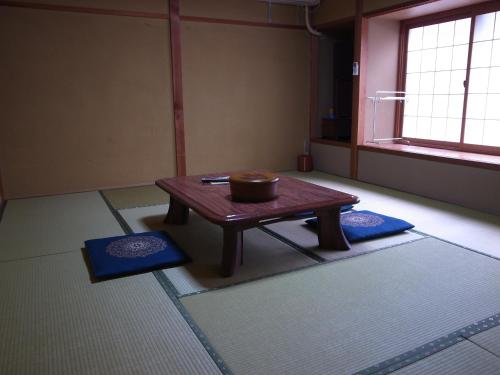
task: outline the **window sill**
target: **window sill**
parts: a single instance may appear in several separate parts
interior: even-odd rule
[[[349,148],[352,146],[351,145],[350,141],[339,141],[330,139],[320,138],[311,138],[310,142],[315,143],[326,144],[336,146]]]
[[[500,156],[473,153],[449,150],[399,144],[384,144],[366,143],[362,145],[358,145],[358,149],[368,151],[384,153],[419,159],[435,161],[481,168],[495,170],[500,170]]]

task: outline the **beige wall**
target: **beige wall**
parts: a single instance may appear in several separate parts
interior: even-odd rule
[[[12,198],[71,192],[150,183],[159,177],[175,175],[175,153],[168,21],[155,19],[5,7],[0,8],[0,53],[7,58],[0,60],[0,78],[4,86],[0,98],[2,109],[0,116],[0,159],[6,198]],[[302,153],[304,139],[308,137],[309,105],[309,35],[303,30],[182,21],[181,38],[187,170],[189,174],[220,170],[261,168],[279,170],[295,168],[297,154]],[[267,23],[267,4],[245,0],[181,0],[181,15]],[[167,14],[169,2],[162,0],[134,1],[101,0],[53,0],[53,4]],[[303,25],[303,7],[272,5],[272,22]]]
[[[168,22],[164,20],[96,15],[79,13],[0,7],[0,79],[2,83],[0,121],[0,157],[5,197],[10,198],[97,189],[112,186],[122,186],[149,183],[162,176],[175,175],[175,163]]]
[[[367,182],[440,200],[498,215],[500,214],[500,200],[494,198],[500,190],[500,172],[491,170],[418,159],[367,151],[361,151],[359,155],[359,161],[358,176],[361,181]]]
[[[397,80],[399,37],[399,21],[395,20],[375,18],[371,18],[368,22],[367,58],[366,77],[366,97],[374,96],[377,90],[394,91],[397,89]],[[376,124],[376,138],[382,138],[393,137],[396,105],[402,105],[394,102],[379,102],[377,105]],[[366,98],[365,101],[365,141],[369,141],[373,139],[372,123],[374,111],[373,110],[373,102]]]
[[[351,151],[350,147],[341,147],[328,144],[314,143],[311,143],[311,152],[313,160],[314,168],[316,170],[324,172],[349,178],[350,176],[350,169]]]
[[[202,23],[198,22],[182,22],[182,64],[187,164],[187,174],[261,168],[273,170],[295,169],[297,155],[303,151],[303,141],[308,135],[309,73],[309,37],[306,31],[260,27]]]

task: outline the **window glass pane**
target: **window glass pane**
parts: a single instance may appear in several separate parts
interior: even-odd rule
[[[439,25],[429,25],[431,26],[427,26],[423,27],[423,32],[422,47],[423,49],[428,48],[434,48],[437,46],[438,26]]]
[[[487,41],[485,42],[481,42],[473,43],[472,52],[471,64],[471,68],[481,67],[485,67],[490,66],[492,47],[492,41]]]
[[[490,69],[489,81],[488,92],[491,93],[499,93],[500,95],[500,67],[494,67]]]
[[[404,115],[407,116],[415,116],[417,115],[418,105],[418,96],[416,95],[407,95],[407,100],[405,101],[404,108]]]
[[[424,50],[422,51],[421,60],[421,69],[419,69],[423,72],[429,71],[433,71],[435,70],[436,60],[436,49],[427,49],[429,50]]]
[[[438,32],[438,41],[437,45],[440,47],[445,46],[449,46],[453,45],[454,33],[455,21],[450,21],[452,22],[448,22],[440,24],[439,23]]]
[[[472,119],[485,119],[486,103],[487,94],[469,94],[468,96],[466,117]]]
[[[459,46],[454,46],[453,48],[452,65],[452,69],[466,69],[467,65],[468,51],[468,45],[461,45]]]
[[[403,137],[409,137],[414,138],[416,135],[416,123],[417,119],[418,118],[414,117],[405,116],[404,118],[403,127]]]
[[[447,95],[434,95],[433,99],[432,112],[432,116],[435,117],[447,117],[448,97]]]
[[[432,112],[432,109],[433,95],[420,95],[419,98],[418,109],[417,114],[418,112],[418,116],[431,116]]]
[[[413,51],[408,53],[407,58],[407,73],[418,72],[420,71],[421,59],[421,51]]]
[[[416,133],[417,138],[422,138],[429,139],[431,134],[431,127],[432,121],[430,117],[418,117],[417,120],[417,135]]]
[[[491,58],[491,65],[494,66],[500,66],[500,40],[496,40],[492,42],[494,43],[493,44]]]
[[[426,73],[422,73],[420,77],[420,94],[432,94],[434,91],[434,77],[435,73],[433,72],[428,72]]]
[[[446,141],[446,125],[447,121],[446,118],[432,118],[432,123],[430,139],[442,141]]]
[[[406,75],[406,79],[405,92],[408,94],[418,94],[419,91],[420,73],[412,73]]]
[[[486,119],[491,120],[500,120],[500,94],[491,94],[487,96],[486,115]]]
[[[464,137],[464,143],[475,144],[482,144],[483,138],[484,120],[467,119],[466,121]]]
[[[409,30],[405,88],[407,100],[404,105],[403,136],[453,142],[460,142],[464,104],[464,83],[466,76],[469,42],[471,27],[471,18],[416,28]],[[463,142],[471,144],[484,144],[500,147],[500,11],[475,16],[474,37],[471,54],[471,68],[468,86],[468,98]]]
[[[496,12],[496,19],[495,23],[494,38],[496,39],[500,39],[500,11]]]
[[[489,74],[490,68],[474,68],[476,69],[471,69],[470,73],[469,82],[469,93],[486,93],[488,90]]]
[[[419,50],[422,48],[422,41],[423,27],[418,27],[420,28],[414,28],[409,30],[408,49],[408,51]]]
[[[470,23],[471,19],[469,17],[465,19],[455,21],[455,25],[454,42],[455,45],[462,44],[467,44],[469,40],[470,34]]]
[[[445,47],[441,48],[436,49],[436,69],[437,71],[442,70],[450,70],[451,68],[452,58],[452,54],[453,50],[452,47]]]
[[[480,41],[489,40],[493,39],[493,34],[495,22],[495,12],[489,13],[476,16],[474,35],[474,41]]]
[[[450,95],[449,97],[448,110],[448,117],[459,119],[463,118],[462,117],[463,109],[463,95]]]
[[[441,72],[436,72],[435,76],[434,93],[437,94],[448,94],[450,91],[450,72],[448,71],[443,71]]]
[[[484,145],[486,145],[500,147],[500,121],[496,120],[486,120],[484,123],[484,137],[483,135]]]
[[[461,124],[461,119],[452,119],[448,118],[447,122],[446,133],[446,141],[451,142],[459,142],[460,140]]]
[[[466,76],[466,71],[464,70],[456,70],[451,72],[450,81],[450,93],[455,94],[463,94],[464,92],[464,83]]]

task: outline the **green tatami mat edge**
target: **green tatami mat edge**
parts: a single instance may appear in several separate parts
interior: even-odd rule
[[[145,185],[143,186],[139,186],[133,187],[102,190],[102,192],[106,197],[112,206],[117,210],[130,208],[150,206],[165,204],[169,202],[169,196],[166,192],[154,185]]]
[[[410,350],[500,311],[500,303],[496,292],[500,287],[500,264],[495,260],[432,238],[428,238],[340,262],[323,263],[311,268],[221,290],[179,298],[231,369],[238,374],[269,373],[311,374],[334,373],[354,373]]]
[[[87,192],[52,196],[9,200],[0,223],[0,261],[8,261],[71,251],[80,251],[85,241],[90,239],[114,236],[123,234],[122,230],[109,211],[98,192]]]

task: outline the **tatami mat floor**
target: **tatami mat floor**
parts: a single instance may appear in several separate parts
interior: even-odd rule
[[[500,216],[489,214],[455,205],[418,196],[411,194],[352,180],[315,171],[310,173],[290,172],[285,174],[290,176],[303,179],[307,181],[342,191],[346,191],[359,197],[360,201],[354,208],[358,210],[368,210],[400,218],[414,224],[416,230],[470,248],[493,255],[500,258]]]
[[[161,219],[169,197],[154,186],[96,192],[8,201],[0,225],[0,374],[126,374],[297,373],[345,373],[340,368],[361,370],[388,360],[387,356],[427,342],[434,335],[424,332],[412,333],[420,327],[439,326],[439,335],[496,311],[494,272],[484,272],[483,263],[494,269],[500,255],[500,217],[416,196],[317,172],[307,173],[291,172],[287,175],[358,195],[362,201],[355,207],[402,218],[415,224],[416,233],[393,240],[365,245],[369,251],[382,247],[388,250],[323,265],[259,230],[249,237],[249,245],[259,249],[263,240],[272,254],[265,260],[273,266],[263,269],[260,258],[250,255],[237,285],[217,281],[214,270],[218,261],[208,256],[210,252],[216,253],[220,244],[217,230],[202,222],[198,223],[201,235],[197,238],[181,231],[177,235],[193,253],[195,262],[190,266],[92,284],[81,251],[84,240],[123,234],[128,229],[134,231],[164,229]],[[427,243],[438,241],[427,234],[462,247],[454,253],[452,244],[442,245],[454,255],[445,266],[446,272],[422,283],[435,293],[445,293],[442,299],[436,298],[442,321],[458,320],[449,327],[430,317],[421,322],[416,316],[414,327],[406,320],[408,336],[398,331],[397,341],[408,345],[384,351],[385,334],[392,338],[396,333],[382,330],[370,339],[381,346],[366,353],[382,353],[372,358],[356,352],[355,344],[350,350],[354,362],[337,369],[325,367],[332,355],[329,348],[343,347],[342,338],[353,344],[362,333],[355,324],[345,321],[346,330],[338,328],[325,308],[339,308],[330,300],[322,302],[320,289],[328,294],[340,293],[338,280],[330,288],[320,284],[348,269],[349,283],[342,283],[342,291],[350,303],[356,305],[354,296],[377,303],[379,319],[373,319],[373,325],[391,321],[372,294],[363,297],[363,293],[373,293],[366,278],[371,267],[370,257],[378,261],[387,258],[387,268],[404,278],[404,283],[393,282],[395,290],[411,302],[411,293],[426,293],[418,281],[404,276],[405,272],[391,257],[401,243],[417,254],[420,245],[422,259],[434,267]],[[487,330],[397,370],[397,374],[500,374],[500,326]],[[310,273],[321,279],[310,283],[314,294],[307,293],[306,283],[296,282],[297,295],[286,304],[279,304],[279,298],[291,293],[288,279],[293,280],[301,273]],[[467,304],[454,283],[465,269],[478,274],[472,283],[474,292],[468,297],[475,302]],[[280,309],[288,309],[282,313],[300,320],[287,331],[281,330]],[[470,267],[456,261],[468,252],[465,248],[487,253],[490,257],[471,252]],[[316,350],[311,357],[325,359],[324,363],[301,361],[307,357],[307,343]],[[333,343],[323,332],[324,322],[339,335]],[[278,347],[269,347],[274,339],[272,328],[286,338]],[[238,361],[234,359],[259,358],[253,362],[245,362],[243,367],[225,367]],[[207,315],[227,304],[227,317]],[[273,306],[273,310],[252,322],[248,317]],[[271,335],[271,341],[258,343],[258,332]],[[457,312],[462,301],[470,310],[463,316]],[[386,311],[399,320],[396,304]],[[254,295],[259,286],[269,284],[269,289]],[[321,319],[307,320],[310,314],[321,314]],[[314,273],[316,267],[325,271],[325,277]],[[282,232],[292,237],[294,229],[286,228]],[[270,330],[265,330],[268,318],[274,322]],[[246,347],[249,338],[257,338],[252,346]],[[349,314],[359,318],[361,313],[355,309]],[[230,305],[231,300],[239,298],[238,306]],[[415,256],[414,264],[422,265],[419,256]],[[204,292],[185,297],[181,295],[200,291]],[[390,282],[382,292],[390,293]],[[224,337],[224,346],[217,343],[220,337]],[[229,324],[238,328],[228,333]],[[364,327],[371,332],[381,327]],[[238,294],[248,289],[248,296]],[[424,304],[429,300],[419,294]],[[233,312],[243,310],[239,316]]]

